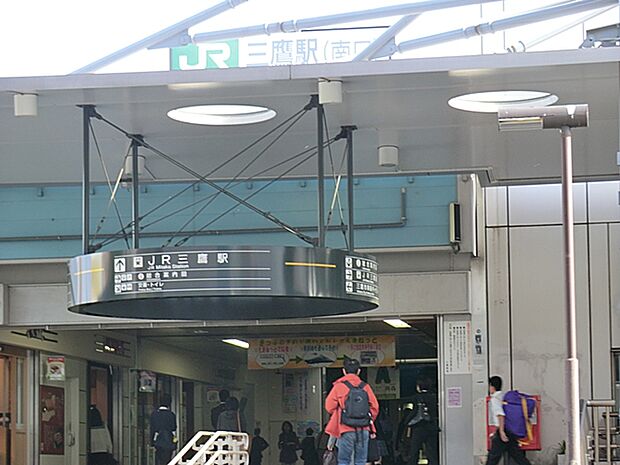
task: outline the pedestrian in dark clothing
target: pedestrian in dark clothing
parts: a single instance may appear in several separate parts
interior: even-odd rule
[[[217,422],[217,431],[242,432],[246,432],[246,427],[245,420],[239,409],[239,400],[235,397],[229,397],[226,402],[224,411],[221,412]]]
[[[220,403],[215,407],[211,411],[211,421],[213,429],[217,431],[217,426],[219,417],[221,413],[225,410],[225,402],[230,396],[229,390],[223,389],[219,391],[219,395]]]
[[[411,443],[410,450],[409,465],[418,465],[419,453],[424,443],[428,465],[438,465],[439,450],[438,449],[438,434],[439,430],[438,421],[438,400],[437,395],[432,388],[432,383],[429,377],[423,377],[418,382],[417,388],[418,392],[414,398],[414,408],[407,424],[411,429]]]
[[[164,394],[161,399],[159,408],[153,412],[150,418],[151,442],[156,449],[155,460],[155,465],[167,465],[171,459],[177,443],[176,433],[177,425],[175,414],[170,410],[171,398],[170,394]]]
[[[326,433],[325,428],[327,425],[326,423],[323,428],[319,433],[317,441],[317,452],[320,458],[323,457],[324,452],[328,449],[328,444],[330,436]]]
[[[267,449],[269,445],[265,439],[260,436],[261,432],[260,428],[256,428],[254,431],[254,436],[251,443],[250,453],[249,455],[250,465],[262,465],[262,455],[263,451]]]
[[[306,437],[302,440],[301,445],[301,457],[304,462],[304,465],[319,465],[319,458],[316,446],[314,434],[314,430],[311,428],[306,429]]]
[[[282,431],[279,436],[278,446],[280,449],[279,462],[284,465],[289,465],[293,464],[298,460],[297,451],[299,448],[299,441],[297,436],[293,430],[292,425],[289,421],[284,421],[282,424]]]

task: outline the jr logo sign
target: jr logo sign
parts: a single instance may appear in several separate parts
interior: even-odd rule
[[[195,45],[191,44],[183,47],[172,48],[170,51],[170,70],[177,70],[207,69],[222,68],[233,68],[239,66],[239,41],[235,39],[221,42],[208,43],[199,45]]]

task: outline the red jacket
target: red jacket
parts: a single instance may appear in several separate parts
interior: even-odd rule
[[[325,402],[325,407],[327,411],[331,416],[325,431],[331,436],[340,437],[343,433],[355,431],[355,428],[341,423],[341,412],[345,406],[345,402],[349,392],[349,388],[343,382],[348,381],[354,386],[358,386],[362,381],[356,374],[347,374],[334,382],[332,389],[328,395]],[[375,420],[379,411],[379,405],[375,395],[370,386],[367,383],[363,389],[368,393],[370,412],[373,420]],[[370,430],[372,427],[364,427],[365,430]]]

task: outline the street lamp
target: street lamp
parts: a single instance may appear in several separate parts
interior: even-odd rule
[[[567,447],[569,465],[581,465],[582,461],[580,437],[579,412],[579,369],[577,353],[575,294],[574,249],[572,177],[572,128],[588,126],[589,113],[588,104],[522,108],[505,108],[498,111],[499,131],[542,129],[560,129],[562,141],[562,206],[564,255],[565,299],[567,351],[565,372],[568,434]]]

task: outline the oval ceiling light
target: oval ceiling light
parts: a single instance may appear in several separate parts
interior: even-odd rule
[[[231,125],[241,125],[258,123],[270,120],[276,116],[276,112],[269,108],[250,105],[199,105],[179,108],[171,110],[167,113],[168,117],[174,120],[191,124],[220,126]]]
[[[456,109],[473,112],[495,113],[501,108],[527,107],[536,106],[544,106],[551,105],[558,101],[558,96],[547,92],[533,91],[492,91],[478,93],[466,94],[451,98],[447,103],[452,107]]]

